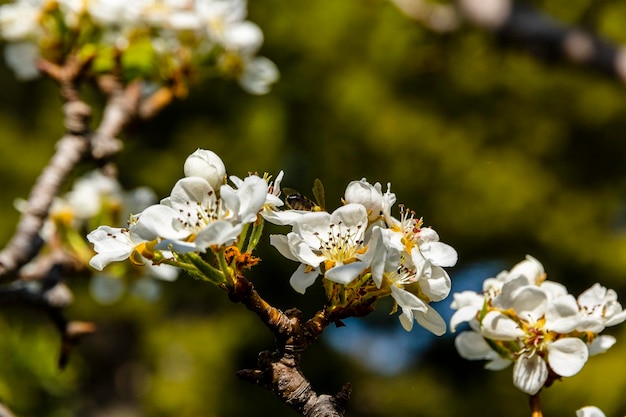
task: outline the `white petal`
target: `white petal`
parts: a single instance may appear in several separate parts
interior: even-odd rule
[[[511,319],[497,311],[489,311],[483,319],[481,323],[481,331],[483,336],[491,339],[504,341],[515,340],[518,338],[525,336],[525,332]]]
[[[268,184],[264,179],[254,175],[252,175],[245,178],[243,182],[236,192],[240,202],[240,205],[238,213],[240,221],[244,223],[249,223],[255,221],[257,213],[258,213],[265,202],[267,196]]]
[[[293,261],[299,262],[299,259],[292,254],[290,246],[288,242],[288,237],[284,235],[270,235],[270,244],[278,250],[280,254],[289,259]]]
[[[273,224],[278,225],[294,225],[299,221],[303,214],[305,214],[308,212],[293,210],[285,210],[281,211],[275,210],[262,210],[261,214],[265,220]]]
[[[591,287],[579,295],[578,299],[578,303],[582,306],[591,308],[595,306],[604,304],[607,293],[607,288],[602,286],[598,282]]]
[[[363,272],[368,265],[363,262],[353,262],[353,263],[342,265],[338,265],[326,271],[324,277],[332,281],[336,282],[340,284],[348,284],[351,282]]]
[[[368,253],[371,253],[370,267],[372,274],[372,278],[378,288],[380,288],[385,270],[385,267],[387,255],[387,249],[383,241],[382,229],[377,226],[373,228],[368,247]]]
[[[475,320],[479,309],[474,306],[466,306],[461,308],[453,314],[450,320],[450,328],[451,332],[455,332],[457,327],[460,323],[467,322],[471,320]]]
[[[594,333],[598,333],[604,330],[605,326],[604,321],[602,317],[588,316],[583,316],[579,322],[577,326],[576,330],[583,331],[588,331]]]
[[[433,264],[443,267],[450,267],[455,265],[458,259],[458,255],[455,249],[451,246],[441,242],[433,242],[420,245],[420,250],[427,259],[431,260]],[[426,228],[421,230],[427,230]]]
[[[484,295],[478,293],[470,290],[466,290],[459,293],[454,293],[453,296],[454,301],[450,304],[452,309],[459,309],[463,307],[469,306],[473,306],[478,308],[482,308],[484,301]]]
[[[481,360],[486,359],[491,360],[495,359],[498,355],[488,344],[483,337],[479,333],[472,331],[463,331],[455,339],[455,346],[460,356],[465,359],[470,360]]]
[[[307,265],[301,264],[293,274],[290,279],[290,283],[293,288],[299,293],[304,294],[307,288],[311,286],[315,281],[318,276],[320,271],[316,268],[308,272],[307,271]]]
[[[486,364],[485,365],[485,369],[495,371],[501,370],[511,365],[512,361],[498,356],[498,357],[491,361]]]
[[[587,361],[589,352],[585,343],[578,338],[566,338],[560,339],[548,345],[547,349],[548,353],[547,359],[553,371],[559,375],[566,377],[572,376],[579,372]]]
[[[106,226],[100,226],[99,228],[89,233],[87,237],[88,241],[94,244],[94,249],[97,253],[89,262],[92,267],[101,271],[110,263],[127,259],[137,244],[130,240],[129,234],[122,229],[118,228],[113,228]]]
[[[190,203],[201,203],[206,201],[209,195],[214,193],[213,189],[205,179],[200,177],[191,176],[178,180],[171,191],[169,199],[165,199],[164,203],[170,200],[171,204],[166,204],[176,208],[176,203],[184,206]]]
[[[545,314],[546,322],[544,327],[549,330],[564,334],[569,333],[577,327],[580,322],[580,316],[576,299],[570,294],[557,298],[549,304]]]
[[[329,226],[331,222],[329,213],[325,212],[307,212],[301,216],[293,227],[293,233],[299,235],[311,248],[319,248],[320,244],[320,238],[325,238],[328,234],[329,230]]]
[[[130,227],[131,232],[147,240],[152,240],[157,237],[161,237],[166,239],[179,240],[185,238],[190,235],[190,232],[184,229],[178,229],[174,227],[176,223],[179,213],[170,207],[160,204],[147,207],[139,216],[138,222]]]
[[[447,273],[440,267],[432,264],[430,277],[420,277],[419,282],[420,288],[430,301],[441,301],[447,297],[451,288],[451,281]]]
[[[409,308],[402,307],[401,310],[402,309],[401,313],[399,317],[399,320],[402,326],[407,332],[411,331],[413,327],[414,319],[413,311]]]
[[[399,306],[409,308],[413,310],[425,312],[427,311],[427,306],[423,301],[413,294],[407,291],[396,286],[392,285],[391,288],[391,294],[394,299],[398,304]]]
[[[622,311],[609,317],[607,317],[607,319],[604,323],[606,327],[614,326],[615,325],[620,324],[626,320],[626,310],[622,310]],[[615,303],[618,304],[619,306],[619,303]],[[620,307],[621,309],[621,304]]]
[[[595,338],[592,343],[588,345],[589,355],[591,356],[605,352],[616,343],[616,338],[612,336],[608,335],[603,335]]]
[[[175,252],[181,254],[203,251],[197,247],[195,242],[191,242],[180,240],[164,239],[156,245],[156,250],[165,250]]]
[[[15,73],[17,78],[21,80],[30,80],[36,78],[40,75],[39,69],[37,67],[36,62],[39,57],[39,49],[38,45],[32,42],[24,41],[25,42],[11,43],[4,46],[4,55],[6,63]]]
[[[586,406],[576,411],[576,416],[579,417],[606,417],[604,413],[597,407],[593,406]]]
[[[516,294],[519,289],[529,286],[528,279],[522,275],[509,279],[510,275],[508,275],[501,287],[498,295],[493,299],[493,305],[504,310],[511,308]],[[490,281],[497,289],[497,279],[496,282]]]
[[[355,228],[353,229],[360,228],[360,231],[357,232],[357,235],[363,236],[368,220],[367,213],[363,205],[350,203],[336,209],[331,215],[330,222],[336,224],[342,224],[346,227]]]
[[[310,245],[298,235],[295,233],[289,233],[287,236],[288,240],[288,244],[293,255],[301,262],[305,264],[309,265],[313,267],[318,267],[325,258],[322,256],[316,255],[311,249]]]
[[[223,35],[223,41],[225,49],[235,50],[243,54],[254,54],[259,48],[263,42],[263,34],[260,28],[252,22],[248,21],[241,22],[229,25],[225,29]]]
[[[259,56],[245,62],[243,74],[240,76],[239,81],[240,86],[247,92],[251,94],[260,95],[266,94],[271,90],[271,86],[279,79],[280,75],[278,68],[274,62],[265,57]]]
[[[518,276],[524,276],[528,280],[528,284],[535,285],[537,284],[537,279],[543,276],[544,272],[545,273],[543,265],[536,259],[529,255],[527,255],[525,260],[517,264],[510,270],[509,275],[510,278],[514,278]]]
[[[521,356],[515,364],[513,374],[513,381],[515,386],[524,392],[530,395],[536,394],[544,385],[548,377],[548,369],[544,360],[538,355],[533,355],[529,358],[526,356]]]
[[[446,331],[446,325],[445,321],[437,311],[433,308],[427,305],[427,312],[422,312],[418,310],[414,310],[414,314],[416,322],[427,330],[434,334],[438,336],[442,336]]]
[[[548,298],[546,293],[538,287],[534,286],[524,286],[514,291],[512,295],[512,302],[510,306],[519,316],[525,319],[531,318],[533,322],[544,316],[547,306],[547,302]]]
[[[564,296],[568,294],[567,288],[562,284],[551,281],[546,280],[540,284],[540,288],[545,291],[548,296],[549,301],[553,300],[559,297]]]
[[[242,223],[233,224],[224,220],[218,220],[210,224],[198,233],[194,242],[197,248],[203,252],[210,246],[214,245],[219,246],[223,246],[231,244],[234,242],[242,231],[243,227]]]

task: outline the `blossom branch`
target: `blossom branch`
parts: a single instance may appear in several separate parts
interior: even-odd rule
[[[318,395],[300,369],[301,355],[319,336],[326,327],[335,320],[324,311],[318,312],[314,318],[302,325],[300,310],[290,309],[284,313],[263,300],[254,287],[244,276],[238,276],[235,287],[229,292],[230,299],[235,302],[241,302],[250,310],[257,314],[263,322],[275,335],[278,347],[274,352],[264,351],[259,354],[257,369],[242,369],[236,374],[242,379],[253,382],[274,393],[285,403],[304,416],[343,416],[350,393],[350,384],[346,384],[336,396],[326,395]]]
[[[48,165],[39,176],[29,195],[26,207],[18,223],[15,234],[0,254],[0,278],[12,274],[36,255],[41,244],[38,234],[42,227],[53,201],[65,180],[78,164],[90,157],[97,160],[107,160],[122,150],[122,143],[115,137],[134,119],[140,117],[144,119],[153,116],[170,101],[150,106],[149,110],[143,110],[139,116],[140,108],[145,108],[145,102],[154,101],[151,96],[142,99],[141,92],[143,84],[140,80],[124,86],[120,78],[115,76],[103,77],[100,81],[100,88],[107,94],[108,99],[101,122],[95,132],[90,131],[91,108],[78,97],[76,78],[81,76],[81,67],[71,59],[65,67],[58,67],[48,63],[41,63],[40,67],[60,83],[61,95],[66,101],[63,107],[65,118],[64,122],[66,133],[57,144],[56,151]]]
[[[0,276],[6,276],[13,273],[35,256],[41,244],[39,233],[43,225],[54,198],[58,193],[64,181],[80,161],[84,159],[89,149],[89,144],[84,134],[78,134],[79,130],[87,131],[87,125],[89,109],[84,103],[78,101],[68,103],[64,106],[66,126],[70,127],[74,132],[69,131],[57,144],[56,151],[49,163],[44,169],[31,190],[26,207],[18,223],[15,234],[0,254]]]
[[[592,69],[626,83],[626,49],[573,26],[568,26],[538,11],[528,4],[517,4],[510,0],[457,0],[455,5],[430,4],[421,0],[392,0],[406,15],[437,32],[449,32],[459,28],[463,20],[494,33],[506,44],[523,48],[544,61],[564,61]]]

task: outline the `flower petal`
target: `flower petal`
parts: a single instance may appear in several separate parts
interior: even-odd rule
[[[589,355],[591,356],[605,352],[616,343],[615,337],[608,335],[602,335],[595,338],[592,343],[588,345]]]
[[[515,340],[518,338],[525,336],[525,332],[520,328],[516,322],[497,311],[491,311],[486,314],[481,323],[481,332],[483,336],[495,340],[506,341]]]
[[[548,305],[545,315],[546,320],[545,327],[548,330],[554,331],[558,333],[567,334],[574,330],[580,322],[579,308],[575,298],[570,294],[557,298]]]
[[[527,283],[531,285],[536,285],[538,279],[544,275],[545,271],[543,266],[538,260],[531,256],[527,255],[525,260],[517,264],[510,270],[509,275],[511,279],[519,276],[523,276],[527,279]]]
[[[465,359],[472,360],[494,359],[499,355],[490,347],[481,334],[474,331],[462,331],[455,339],[454,344],[460,356]]]
[[[313,269],[309,270],[305,264],[301,264],[292,275],[290,279],[290,284],[294,289],[296,291],[302,294],[304,294],[307,288],[311,286],[314,283],[320,272],[318,268]]]
[[[326,271],[324,277],[332,281],[336,282],[340,284],[348,284],[351,282],[363,272],[368,265],[364,262],[357,262],[359,261],[346,264],[342,265],[338,265]]]
[[[556,341],[548,345],[547,349],[548,353],[547,360],[552,370],[557,374],[566,377],[573,376],[581,370],[588,358],[589,352],[585,343],[578,338],[568,337]]]
[[[597,407],[593,406],[586,406],[576,411],[576,416],[579,417],[606,417],[604,413]]]
[[[432,242],[420,245],[420,250],[425,258],[429,259],[434,264],[443,267],[450,267],[455,265],[458,259],[458,255],[455,249],[450,245],[440,242]],[[429,229],[421,229],[425,231]]]
[[[476,306],[468,306],[463,307],[456,311],[452,316],[450,320],[450,328],[451,332],[455,332],[458,325],[465,322],[476,319],[477,314],[479,310]]]
[[[419,278],[420,288],[426,297],[431,301],[440,301],[446,298],[449,294],[451,287],[451,281],[444,269],[436,265],[431,265],[431,273],[430,277],[422,276]]]
[[[515,386],[524,392],[530,395],[535,395],[544,385],[548,377],[548,369],[544,360],[538,355],[532,355],[531,357],[521,356],[515,364],[513,374],[513,381]]]
[[[446,331],[446,322],[437,311],[433,308],[427,305],[427,312],[422,312],[418,310],[414,310],[415,321],[424,328],[434,334],[438,336],[442,336]]]
[[[413,327],[414,319],[413,311],[409,308],[402,307],[401,315],[399,316],[399,320],[402,326],[407,332],[411,331]]]
[[[415,295],[407,291],[396,286],[391,285],[391,294],[392,296],[399,306],[412,309],[417,311],[426,312],[427,310],[427,305],[419,298]]]
[[[210,224],[198,233],[194,242],[199,251],[204,252],[208,247],[213,245],[222,246],[228,245],[234,242],[242,231],[243,227],[242,223],[233,224],[225,220],[218,220]]]
[[[124,260],[128,258],[137,244],[131,241],[128,231],[118,228],[112,228],[108,226],[101,226],[87,235],[88,242],[94,243],[94,249],[97,253],[88,263],[93,267],[101,272],[109,263]]]
[[[140,214],[136,223],[130,226],[130,231],[134,234],[146,240],[152,240],[158,237],[175,240],[183,239],[189,236],[190,232],[184,229],[179,229],[175,227],[179,213],[170,207],[161,204],[157,204],[147,208]]]
[[[292,254],[290,246],[288,242],[288,237],[285,235],[279,235],[275,234],[270,236],[270,244],[276,248],[279,252],[284,257],[293,261],[299,262],[299,259]]]

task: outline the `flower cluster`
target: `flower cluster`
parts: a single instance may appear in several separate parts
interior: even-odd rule
[[[456,264],[457,254],[452,247],[439,241],[439,236],[433,229],[424,227],[421,219],[402,207],[400,219],[391,216],[391,211],[396,199],[389,189],[383,194],[381,184],[370,184],[365,179],[351,182],[346,189],[342,206],[330,213],[304,197],[289,194],[286,199],[288,209],[282,209],[280,184],[284,175],[281,171],[273,182],[253,174],[243,179],[230,176],[231,185],[226,183],[226,169],[221,159],[209,150],[198,149],[186,159],[184,166],[185,177],[177,181],[168,197],[130,217],[128,228],[101,226],[87,235],[96,252],[89,264],[98,271],[104,269],[109,263],[129,259],[135,263],[169,264],[183,268],[196,277],[227,287],[235,283],[233,268],[240,270],[255,264],[251,252],[259,241],[263,219],[281,225],[290,225],[293,229],[286,235],[270,235],[270,242],[284,256],[301,264],[289,280],[294,289],[302,294],[322,274],[331,309],[345,309],[355,316],[359,306],[367,307],[382,297],[391,296],[402,311],[399,319],[406,330],[411,330],[414,320],[435,334],[442,335],[446,329],[445,321],[428,303],[443,300],[449,293],[452,282],[443,268]],[[215,254],[215,262],[207,263],[206,254]],[[295,204],[299,197],[306,204]],[[244,251],[244,242],[247,238],[248,244]]]
[[[242,180],[231,176],[233,186],[226,184],[226,171],[222,160],[210,150],[199,149],[188,157],[184,165],[185,176],[175,184],[169,196],[131,217],[127,228],[101,226],[87,235],[97,253],[90,261],[90,265],[98,270],[104,269],[109,263],[129,259],[137,263],[144,263],[147,258],[155,263],[164,263],[183,267],[194,259],[185,258],[185,254],[202,253],[209,251],[222,252],[227,246],[240,243],[249,225],[257,220],[257,215],[268,201],[276,203],[268,192],[268,183],[261,177],[251,175]]]
[[[156,81],[174,83],[199,67],[209,65],[226,75],[236,78],[245,90],[254,94],[265,94],[278,77],[276,66],[268,59],[256,55],[263,42],[263,34],[257,25],[246,20],[247,8],[246,0],[18,0],[0,6],[0,36],[9,43],[5,50],[5,60],[21,79],[29,79],[38,76],[37,61],[41,58],[60,65],[68,59],[67,53],[92,62],[94,71],[108,71],[115,62],[121,62],[129,77],[141,76]]]
[[[367,305],[382,297],[391,295],[402,311],[400,318],[401,323],[407,331],[411,331],[414,320],[427,329],[438,335],[445,333],[446,325],[443,319],[428,303],[444,299],[449,293],[451,285],[450,279],[443,267],[453,266],[457,260],[457,253],[452,247],[439,241],[439,236],[433,229],[424,227],[422,219],[416,218],[414,213],[401,206],[399,220],[390,214],[397,197],[388,188],[384,194],[380,183],[372,184],[364,180],[350,182],[345,191],[342,206],[329,213],[316,206],[313,211],[293,210],[273,211],[263,214],[269,222],[292,225],[292,230],[285,235],[270,235],[270,243],[286,258],[301,263],[289,281],[297,292],[304,293],[321,274],[330,306],[346,308],[357,305]]]
[[[488,360],[486,368],[492,370],[502,369],[514,362],[513,380],[516,387],[532,396],[558,378],[572,376],[580,371],[590,355],[603,353],[615,343],[615,337],[599,334],[607,327],[616,325],[626,320],[626,312],[620,304],[614,291],[596,284],[576,298],[561,284],[547,280],[542,264],[530,256],[512,268],[484,281],[482,294],[470,291],[454,294],[453,308],[457,310],[451,319],[452,332],[460,323],[468,322],[471,330],[460,333],[455,340],[456,348],[462,357],[472,360]]]

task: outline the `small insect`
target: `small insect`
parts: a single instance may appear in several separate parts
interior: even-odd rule
[[[287,193],[285,200],[285,204],[292,210],[312,211],[316,212],[319,211],[325,211],[325,193],[323,183],[316,177],[312,191],[315,198],[315,202],[294,189],[283,187],[283,191]]]

